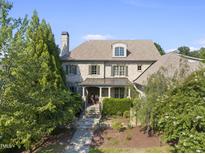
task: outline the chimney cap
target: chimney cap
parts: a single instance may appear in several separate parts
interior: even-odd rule
[[[68,35],[69,37],[69,33],[65,31],[64,31],[60,34],[63,35]]]

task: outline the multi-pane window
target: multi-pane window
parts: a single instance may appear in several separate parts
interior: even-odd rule
[[[70,74],[77,74],[77,66],[75,65],[70,65]]]
[[[117,66],[113,66],[113,74],[114,76],[118,75],[119,69],[119,67]]]
[[[113,73],[112,71],[113,76],[123,76],[127,75],[127,71],[128,71],[126,66],[122,65],[115,65],[117,66],[113,66]]]
[[[115,47],[115,54],[116,58],[118,56],[122,57],[120,56],[125,56],[125,54],[124,47]]]
[[[91,74],[97,74],[97,65],[91,65]]]
[[[69,65],[65,65],[65,73],[68,74],[69,70]]]
[[[77,66],[75,65],[65,65],[65,72],[67,75],[70,74],[77,74]]]
[[[123,88],[115,88],[115,98],[124,98],[125,89]]]
[[[89,74],[92,75],[98,74],[99,76],[100,72],[100,66],[98,65],[90,65],[89,68]]]
[[[119,66],[119,74],[120,76],[124,76],[125,74],[125,66]]]
[[[142,65],[138,65],[137,67],[139,71],[140,70],[141,72],[142,68]]]

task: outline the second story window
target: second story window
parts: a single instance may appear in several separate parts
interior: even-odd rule
[[[140,72],[142,69],[142,65],[138,65],[137,68]]]
[[[77,74],[77,66],[75,65],[70,65],[70,74]]]
[[[112,67],[112,73],[111,71],[112,76],[127,76],[128,74],[128,67],[123,65],[115,65],[113,66]]]
[[[65,65],[65,73],[66,75],[73,74],[77,74],[77,66],[75,65]]]
[[[69,69],[69,65],[65,65],[65,74],[68,75]]]
[[[117,57],[121,57],[125,56],[125,52],[124,49],[125,51],[124,47],[115,47],[115,56]]]
[[[89,68],[89,75],[99,75],[100,73],[100,66],[98,65],[90,65]]]

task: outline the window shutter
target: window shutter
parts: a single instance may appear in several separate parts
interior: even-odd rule
[[[69,65],[65,65],[65,72],[67,76],[69,72]]]
[[[75,65],[73,65],[74,69],[74,74],[77,74],[77,66]]]
[[[126,76],[128,76],[128,66],[124,66],[126,67]]]
[[[88,74],[91,75],[91,65],[89,65],[89,70]]]
[[[69,65],[68,70],[68,71],[71,75],[73,73],[72,70],[72,66],[74,65]]]
[[[100,65],[97,65],[97,74],[100,75]]]
[[[114,76],[113,64],[112,66],[111,64],[111,76]]]

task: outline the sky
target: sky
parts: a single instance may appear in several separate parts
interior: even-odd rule
[[[205,22],[204,18],[205,12],[205,0],[8,0],[13,3],[13,7],[10,13],[13,17],[23,17],[27,14],[31,18],[34,9],[37,11],[40,19],[44,19],[51,25],[55,38],[56,42],[60,47],[61,39],[61,31],[67,31],[70,35],[70,49],[74,48],[84,41],[92,39],[119,39],[124,40],[141,39],[145,40],[148,39],[158,43],[168,52],[174,50],[180,46],[188,46],[193,50],[197,49],[201,47],[205,47]]]

